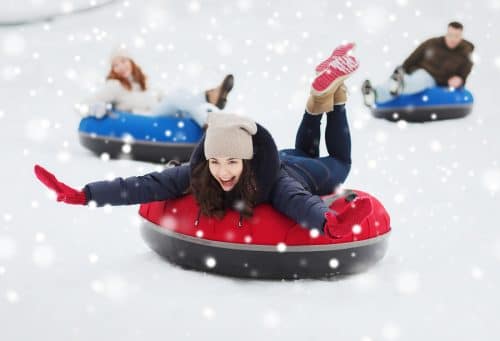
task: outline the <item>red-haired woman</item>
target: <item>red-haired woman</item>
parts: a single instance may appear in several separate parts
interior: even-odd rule
[[[184,89],[176,89],[166,96],[148,88],[146,76],[127,51],[121,47],[113,51],[110,57],[111,66],[104,86],[96,91],[93,95],[77,105],[77,109],[84,116],[89,116],[103,117],[112,106],[116,110],[148,115],[173,115],[180,114],[191,117],[201,126],[205,125],[208,112],[218,112],[225,107],[228,94],[233,89],[234,79],[233,75],[227,75],[219,86],[208,90],[202,93],[194,93]]]

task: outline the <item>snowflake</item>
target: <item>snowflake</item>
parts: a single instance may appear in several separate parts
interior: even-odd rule
[[[98,262],[99,258],[97,254],[93,253],[92,253],[88,255],[88,259],[91,264],[94,264]]]
[[[500,169],[489,169],[484,172],[482,176],[482,183],[484,188],[487,189],[490,193],[494,194],[500,190]]]
[[[35,234],[35,240],[40,243],[44,242],[46,240],[46,236],[43,233],[39,232]]]
[[[6,298],[9,303],[17,303],[19,300],[19,295],[16,291],[12,290],[7,290],[6,294],[5,295]]]
[[[208,320],[213,320],[215,318],[216,314],[214,309],[210,307],[207,306],[202,309],[202,313],[203,317],[207,319]]]
[[[3,41],[2,47],[4,52],[7,56],[19,56],[23,54],[26,48],[26,43],[25,39],[21,34],[15,33],[10,33],[5,35]]]
[[[55,254],[52,247],[51,247],[47,245],[39,245],[41,246],[37,246],[33,252],[32,258],[35,265],[36,265],[41,268],[45,268],[50,267],[53,263],[55,258]]]
[[[476,266],[477,267],[473,267],[472,271],[471,269],[471,274],[473,278],[477,280],[481,280],[483,277],[483,270],[480,268]]]
[[[9,237],[5,236],[0,236],[0,260],[4,260],[13,258],[16,252],[16,244],[15,240]]]
[[[356,224],[354,226],[353,224],[352,231],[355,234],[360,234],[362,231],[362,227],[360,225]]]
[[[132,149],[131,145],[126,143],[122,146],[121,150],[124,154],[128,154],[130,153]]]
[[[398,326],[391,322],[386,324],[385,324],[382,329],[382,334],[384,338],[385,339],[390,340],[394,340],[399,338],[400,336],[400,330]]]
[[[105,162],[109,161],[110,159],[110,154],[108,153],[104,153],[106,152],[102,153],[100,156],[100,159]]]
[[[310,237],[314,239],[315,238],[319,237],[320,233],[318,229],[314,228],[309,231],[309,233]]]
[[[400,293],[405,294],[413,294],[417,292],[420,286],[420,277],[418,273],[416,272],[411,271],[407,271],[400,274],[399,275],[397,279],[397,288]]]
[[[215,267],[217,263],[215,259],[216,258],[211,257],[207,257],[205,260],[205,265],[209,268],[213,268]]]
[[[279,243],[278,243],[276,247],[278,252],[282,253],[286,251],[287,247],[285,243],[281,242]]]
[[[276,328],[279,326],[280,322],[280,317],[276,312],[272,311],[269,311],[265,313],[263,319],[264,326],[268,328]]]
[[[332,258],[331,260],[330,258],[329,264],[330,268],[334,269],[338,268],[339,264],[339,262],[336,258]]]

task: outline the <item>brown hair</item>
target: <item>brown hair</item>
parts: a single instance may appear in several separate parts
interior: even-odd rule
[[[453,21],[448,24],[448,27],[451,27],[456,29],[463,30],[463,24],[459,23],[461,22]]]
[[[139,66],[135,63],[132,59],[128,58],[131,64],[132,68],[132,79],[140,85],[142,91],[146,91],[146,77]],[[132,90],[132,85],[128,79],[124,78],[117,74],[113,70],[112,65],[106,79],[109,80],[113,79],[119,81],[123,87],[124,87],[128,90]]]
[[[226,209],[232,208],[240,212],[243,217],[247,218],[253,216],[253,207],[255,206],[257,191],[256,180],[249,160],[243,160],[243,170],[238,182],[230,192],[224,192],[220,185],[210,172],[209,168],[208,161],[202,162],[194,168],[191,178],[191,183],[189,191],[193,194],[201,210],[201,213],[207,216],[214,216],[221,219],[225,214]]]

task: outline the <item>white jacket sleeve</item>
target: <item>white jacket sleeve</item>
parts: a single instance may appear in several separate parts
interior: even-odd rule
[[[75,105],[76,109],[80,115],[85,116],[91,115],[100,117],[104,115],[103,114],[101,109],[112,103],[119,102],[125,90],[118,80],[107,80],[102,88],[101,88],[93,94],[84,99]]]
[[[119,101],[122,96],[125,89],[123,87],[119,81],[114,79],[110,80],[107,80],[102,88],[97,91],[91,96],[90,96],[84,101],[86,104],[101,103],[101,102],[110,103]]]

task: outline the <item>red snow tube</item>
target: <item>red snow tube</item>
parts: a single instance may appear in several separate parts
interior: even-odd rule
[[[236,277],[285,279],[327,277],[332,275],[347,274],[363,271],[374,264],[384,256],[387,248],[390,229],[390,219],[388,213],[379,201],[369,194],[359,191],[348,190],[341,195],[330,195],[322,198],[334,211],[341,212],[346,205],[355,205],[357,198],[365,197],[370,199],[373,208],[370,214],[354,218],[361,229],[341,239],[332,239],[323,235],[316,236],[290,219],[273,209],[270,205],[265,204],[255,207],[253,218],[240,220],[239,212],[229,210],[222,220],[201,216],[196,225],[198,208],[193,196],[188,195],[175,200],[156,202],[141,205],[139,214],[146,219],[142,227],[141,233],[147,244],[161,256],[182,267]],[[357,215],[355,207],[352,212]]]

